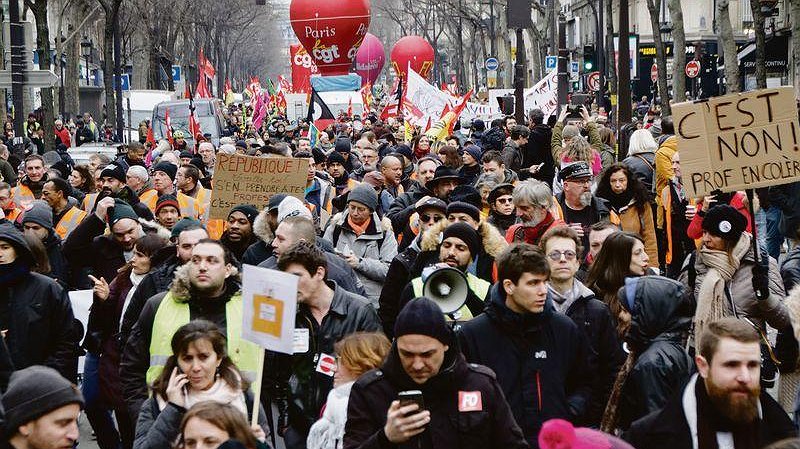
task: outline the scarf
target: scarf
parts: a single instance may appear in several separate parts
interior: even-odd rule
[[[543,234],[547,231],[554,221],[552,214],[548,211],[544,219],[538,224],[534,226],[530,226],[522,225],[515,229],[513,238],[513,242],[518,242],[523,241],[533,245],[537,245]]]
[[[719,449],[718,438],[718,432],[727,433],[732,433],[733,442],[735,449],[755,449],[762,446],[759,443],[759,419],[747,425],[734,423],[717,411],[708,395],[705,384],[702,378],[698,378],[694,388],[697,405],[697,427],[698,449]]]
[[[209,389],[200,391],[189,388],[184,390],[184,408],[189,409],[195,404],[204,401],[214,401],[219,403],[228,404],[239,410],[247,417],[248,414],[243,391],[230,385],[222,378],[217,376],[215,382]],[[167,401],[159,395],[156,395],[159,410],[163,411],[167,404]]]
[[[356,235],[358,237],[364,233],[367,229],[371,222],[371,217],[366,220],[362,225],[358,225],[353,222],[351,217],[348,213],[347,220],[348,224]]]
[[[322,416],[311,428],[307,440],[307,445],[308,449],[338,449],[342,448],[346,421],[347,421],[347,410],[350,392],[355,381],[351,381],[334,388],[329,392]]]
[[[726,303],[725,284],[732,279],[742,260],[750,249],[751,237],[749,233],[743,232],[732,251],[730,258],[727,252],[705,248],[700,249],[699,256],[703,263],[709,268],[702,282],[697,295],[697,306],[694,319],[694,333],[695,339],[702,334],[703,329],[706,324],[730,314]],[[695,340],[695,345],[699,344]]]
[[[6,287],[15,284],[30,273],[31,268],[28,262],[24,261],[21,257],[17,257],[17,259],[8,264],[0,265],[0,286]]]
[[[626,189],[626,190],[619,194],[610,191],[608,197],[606,198],[610,203],[615,212],[619,212],[630,205],[633,198],[633,193],[630,189]]]
[[[121,310],[120,317],[124,317],[126,311],[130,304],[132,297],[141,281],[145,277],[147,273],[140,275],[134,273],[131,268],[129,275],[129,280],[131,281],[132,285],[125,297]],[[122,320],[120,318],[119,329],[121,329],[122,324]]]

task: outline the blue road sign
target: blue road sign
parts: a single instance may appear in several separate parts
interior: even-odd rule
[[[492,57],[490,57],[486,59],[485,64],[486,69],[492,71],[497,70],[499,66],[499,62],[496,58]]]
[[[130,75],[126,73],[125,74],[121,74],[121,90],[124,91],[129,91],[130,89]]]
[[[569,70],[573,73],[578,73],[579,71],[579,65],[577,61],[573,61],[572,63],[571,61],[571,70]]]
[[[555,69],[557,66],[557,56],[547,56],[546,59],[545,69],[549,71],[550,70]]]
[[[179,82],[181,79],[181,66],[177,65],[172,65],[172,78],[174,82]]]

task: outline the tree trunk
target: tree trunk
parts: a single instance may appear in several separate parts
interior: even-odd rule
[[[617,93],[617,77],[616,58],[613,40],[614,32],[613,9],[614,0],[607,0],[605,3],[606,12],[605,13],[607,18],[605,22],[606,26],[605,47],[607,52],[606,59],[606,77],[610,82],[610,92]]]
[[[113,18],[106,15],[105,19],[103,43],[103,77],[105,96],[105,109],[106,115],[104,123],[110,123],[112,124],[116,122],[116,113],[114,89],[113,83],[114,73],[113,54],[114,32],[114,23]]]
[[[686,101],[686,83],[685,67],[686,63],[686,54],[684,50],[686,45],[681,0],[668,0],[668,8],[670,12],[670,20],[672,25],[673,47],[673,75],[672,79],[673,91],[673,97],[676,103]]]
[[[652,35],[656,51],[656,63],[658,68],[657,91],[661,101],[662,114],[667,115],[671,114],[669,102],[669,93],[667,81],[667,65],[665,48],[661,38],[660,29],[660,13],[662,0],[647,0],[647,6],[652,29]]]
[[[795,88],[796,96],[800,97],[800,0],[791,0],[792,33],[792,56],[793,66],[792,71],[793,77],[793,81]]]
[[[39,68],[42,70],[50,70],[51,66],[49,31],[47,16],[48,0],[36,0],[36,2],[30,2],[29,5],[35,17],[37,34],[37,50],[39,57]],[[53,89],[50,87],[41,89],[42,126],[44,133],[44,137],[45,151],[55,150],[55,145],[54,122],[55,118],[53,108]]]
[[[740,75],[737,57],[736,44],[734,39],[729,10],[729,0],[717,0],[717,23],[719,27],[719,34],[723,49],[726,86],[727,93],[733,93],[740,92]]]
[[[760,0],[750,0],[751,9],[753,18],[753,26],[755,30],[755,69],[756,87],[762,89],[767,87],[766,80],[766,60],[765,62],[766,44],[765,17],[761,11],[761,4]]]
[[[68,43],[64,50],[66,54],[66,65],[64,71],[65,107],[64,105],[65,116],[65,120],[78,115],[80,110],[79,97],[80,67],[79,39],[73,38]],[[74,31],[74,27],[70,24],[67,28],[69,36]],[[72,17],[75,18],[80,15],[76,7]]]

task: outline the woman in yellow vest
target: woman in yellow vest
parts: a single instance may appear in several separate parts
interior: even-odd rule
[[[173,354],[167,358],[163,370],[152,385],[152,396],[142,405],[137,422],[134,447],[138,449],[158,449],[171,447],[180,433],[180,424],[187,410],[199,402],[210,401],[231,405],[247,416],[253,413],[253,395],[248,390],[249,386],[242,374],[228,355],[226,338],[216,325],[206,320],[194,320],[178,328],[171,340]],[[259,424],[266,433],[267,424],[264,412],[259,409]]]

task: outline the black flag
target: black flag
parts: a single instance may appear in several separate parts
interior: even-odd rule
[[[309,107],[307,117],[307,122],[314,122],[318,129],[324,129],[325,126],[321,127],[316,125],[316,121],[327,120],[334,121],[335,117],[329,108],[324,102],[316,91],[312,87],[312,94],[309,103]],[[316,111],[317,106],[320,112],[319,115]]]

